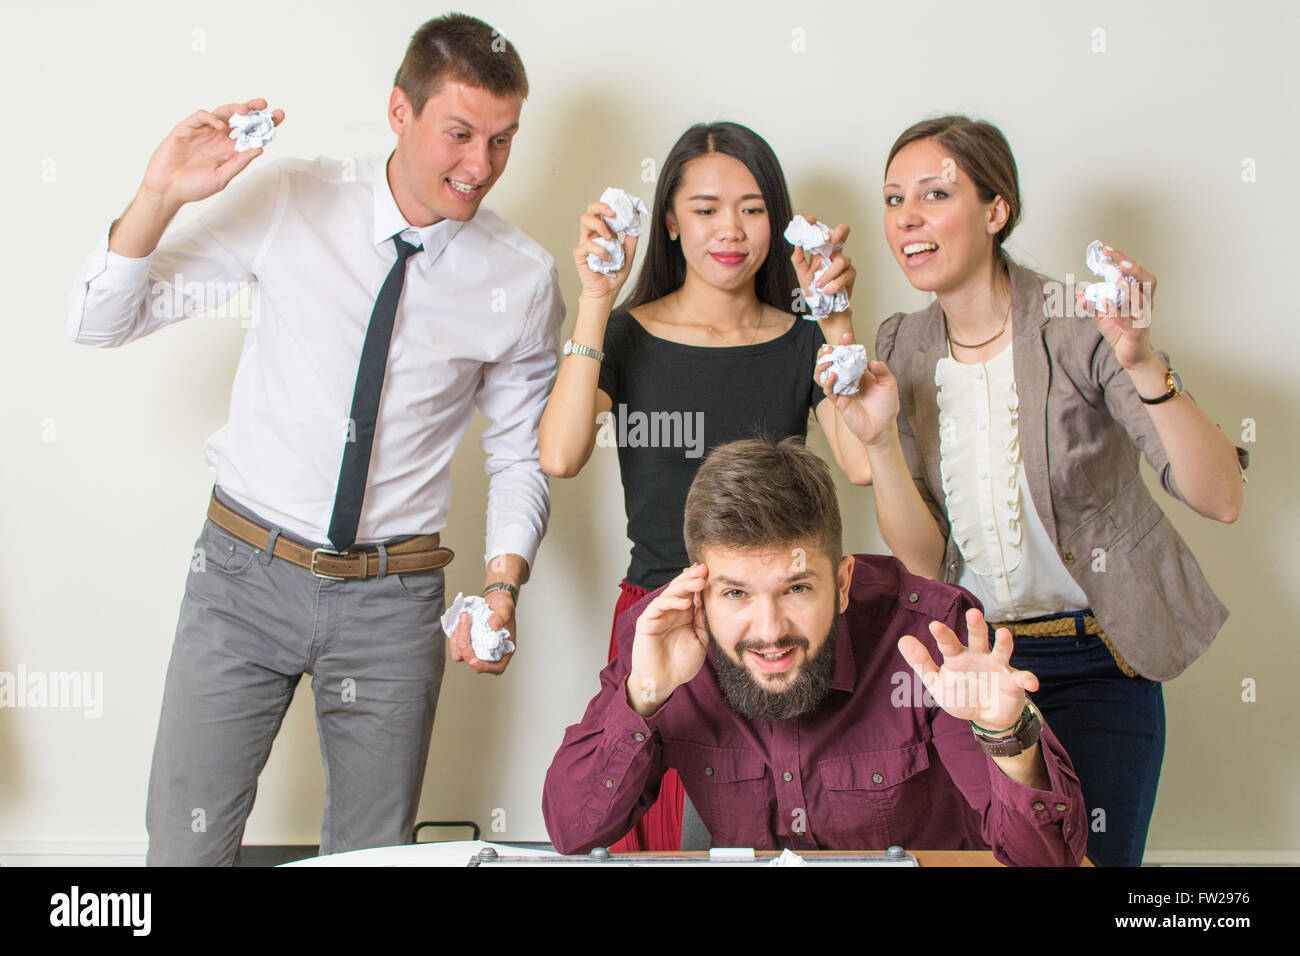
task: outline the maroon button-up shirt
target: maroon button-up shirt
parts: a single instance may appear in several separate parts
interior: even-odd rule
[[[553,843],[561,853],[579,853],[620,839],[655,801],[666,767],[676,768],[715,845],[757,848],[878,850],[895,843],[909,849],[992,849],[1000,862],[1016,865],[1079,865],[1086,848],[1086,813],[1078,780],[1062,746],[1045,724],[1039,740],[1050,783],[1048,791],[1028,788],[1008,778],[980,748],[966,721],[953,718],[935,705],[896,647],[901,635],[913,634],[941,661],[928,625],[932,619],[947,623],[965,643],[965,611],[978,603],[962,588],[912,575],[893,557],[856,555],[849,604],[840,616],[833,687],[815,711],[798,718],[773,722],[743,718],[728,706],[709,663],[689,682],[677,688],[653,716],[643,719],[630,706],[625,692],[636,620],[658,590],[624,613],[617,624],[619,656],[601,671],[601,689],[577,725],[570,726],[546,776],[543,815]]]

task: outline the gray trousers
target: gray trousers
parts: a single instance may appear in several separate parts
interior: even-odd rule
[[[439,620],[445,603],[443,570],[348,581],[325,580],[269,554],[278,529],[262,549],[247,545],[205,520],[188,576],[166,680],[148,790],[148,865],[232,865],[238,862],[244,828],[256,794],[257,782],[301,675],[311,674],[325,784],[321,854],[408,843],[415,821],[445,660],[445,640]],[[266,527],[267,523],[218,492],[223,504]]]

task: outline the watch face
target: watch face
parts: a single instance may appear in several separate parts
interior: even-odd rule
[[[571,354],[573,344],[572,340],[564,342],[563,349],[563,355],[567,356],[567,355]]]

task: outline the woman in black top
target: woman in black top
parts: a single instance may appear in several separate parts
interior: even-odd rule
[[[681,528],[687,490],[702,459],[714,445],[757,435],[806,437],[809,409],[815,409],[838,463],[852,481],[870,482],[866,452],[810,377],[820,345],[852,333],[851,312],[836,313],[816,324],[801,318],[815,263],[784,241],[783,232],[792,215],[784,174],[769,145],[753,131],[732,122],[694,125],[676,143],[662,167],[649,222],[649,247],[635,287],[615,312],[615,300],[630,271],[638,239],[624,238],[625,266],[613,277],[588,269],[587,254],[611,258],[594,238],[614,239],[603,217],[615,212],[600,202],[588,205],[574,257],[583,285],[574,332],[539,428],[540,463],[549,476],[572,477],[582,469],[596,444],[617,446],[633,555],[614,617],[688,566]],[[672,771],[662,785],[660,800],[616,849],[679,849],[682,791]],[[824,293],[851,292],[855,273],[847,257],[837,251],[819,286]],[[841,243],[850,231],[843,225],[831,237]],[[611,633],[610,660],[618,653]]]

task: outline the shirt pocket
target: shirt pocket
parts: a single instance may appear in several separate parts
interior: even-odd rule
[[[865,850],[879,850],[895,844],[906,846],[910,836],[920,830],[931,809],[928,777],[929,759],[927,744],[923,741],[901,749],[851,753],[818,761],[818,772],[826,793],[827,821],[810,820],[811,829],[822,845]]]
[[[743,749],[715,747],[681,740],[664,740],[669,765],[677,769],[687,793],[708,830],[714,846],[742,846],[765,848],[773,845],[768,821],[771,812],[766,763],[761,754]]]

